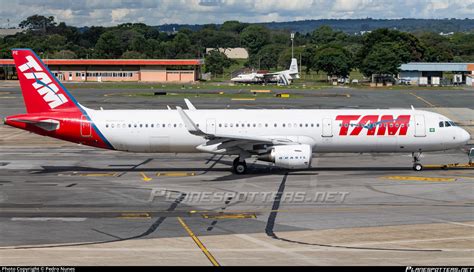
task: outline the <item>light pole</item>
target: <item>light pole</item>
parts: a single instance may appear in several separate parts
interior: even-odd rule
[[[292,58],[294,58],[294,51],[293,47],[294,43],[294,39],[295,33],[291,33],[291,37],[290,35],[291,39],[291,48],[292,52],[291,50],[292,54]]]

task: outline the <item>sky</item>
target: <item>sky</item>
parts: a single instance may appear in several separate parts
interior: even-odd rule
[[[129,22],[156,25],[175,23],[182,24],[194,24],[221,23],[228,20],[238,20],[242,22],[253,22],[290,21],[310,19],[349,19],[366,18],[387,19],[410,18],[474,18],[474,0],[144,0],[140,1],[128,0],[0,0],[0,27],[16,26],[24,19],[33,14],[37,14],[55,17],[57,22],[65,22],[69,25],[78,26],[87,26],[96,25],[109,26]]]

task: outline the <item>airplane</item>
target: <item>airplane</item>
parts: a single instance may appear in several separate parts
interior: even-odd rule
[[[237,156],[233,162],[233,173],[244,174],[248,172],[246,160],[250,158],[273,163],[275,166],[286,169],[307,169],[311,167],[313,153],[347,153],[390,152],[411,153],[413,158],[413,170],[420,171],[423,167],[420,161],[421,152],[449,150],[463,146],[470,140],[470,134],[443,115],[427,111],[412,109],[300,109],[262,109],[212,110],[196,109],[189,100],[185,100],[188,109],[184,110],[179,105],[176,109],[156,110],[95,110],[79,104],[36,54],[31,49],[12,49],[13,56],[26,108],[26,113],[5,117],[4,124],[41,135],[99,148],[129,152],[170,153],[192,153],[201,152]]]
[[[259,73],[255,72],[247,74],[240,74],[230,80],[233,82],[240,83],[277,83],[281,85],[290,85],[294,79],[298,79],[300,78],[298,70],[297,62],[296,58],[292,58],[289,70],[287,70],[271,73]]]

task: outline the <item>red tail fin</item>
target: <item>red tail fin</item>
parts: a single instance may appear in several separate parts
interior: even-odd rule
[[[30,49],[12,49],[12,53],[21,87],[26,108],[28,113],[49,112],[51,111],[77,109],[78,105],[74,98],[69,93],[66,89],[49,70],[37,55]]]

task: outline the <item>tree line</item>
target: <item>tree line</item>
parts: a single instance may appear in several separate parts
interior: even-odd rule
[[[81,28],[67,25],[63,22],[57,23],[54,18],[40,15],[33,15],[22,21],[19,26],[26,30],[0,39],[0,58],[11,58],[10,48],[26,47],[31,48],[44,58],[105,58],[206,58],[206,70],[215,73],[222,73],[223,69],[234,63],[223,54],[216,51],[205,55],[205,48],[222,48],[245,47],[248,51],[250,56],[244,66],[259,69],[276,69],[287,68],[291,58],[290,30],[273,30],[258,24],[251,24],[234,21],[228,21],[218,26],[213,24],[205,25],[198,30],[181,29],[176,32],[164,32],[155,27],[140,23],[127,23],[109,27],[96,26]],[[474,33],[464,32],[455,33],[447,37],[430,31],[421,31],[410,33],[385,28],[377,29],[363,35],[351,35],[341,31],[335,30],[328,26],[322,26],[305,34],[295,32],[294,45],[294,57],[301,58],[305,72],[315,71],[325,73],[330,76],[345,77],[354,69],[359,69],[366,77],[375,74],[397,74],[400,64],[412,61],[441,62],[463,62],[474,61]]]

